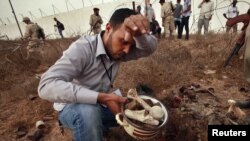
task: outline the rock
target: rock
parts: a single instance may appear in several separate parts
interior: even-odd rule
[[[28,131],[27,127],[23,126],[19,126],[21,127],[18,127],[16,134],[17,134],[17,138],[21,138],[27,134],[28,132]]]
[[[239,58],[241,60],[244,58],[242,54]]]
[[[241,92],[249,92],[250,90],[246,88],[243,87],[238,90]]]
[[[210,87],[209,89],[208,87],[208,91],[212,92],[213,94],[215,92],[214,88]]]
[[[211,109],[209,109],[205,111],[205,116],[208,116],[214,113],[215,112]]]
[[[180,109],[181,111],[185,111],[186,108],[185,107],[181,107]]]
[[[214,115],[211,115],[213,116],[210,116],[208,123],[208,125],[220,125],[223,124],[219,121],[221,120],[217,120],[219,119]]]
[[[43,74],[36,74],[35,77],[36,79],[40,80],[42,75]]]
[[[38,97],[34,95],[29,95],[29,100],[34,100]]]
[[[223,74],[222,79],[228,79],[228,78],[225,74],[224,76]]]
[[[207,75],[211,74],[215,74],[216,72],[216,70],[207,70],[203,72]]]
[[[36,128],[39,129],[44,129],[45,127],[45,123],[44,122],[40,120],[41,121],[37,121],[36,124]]]
[[[201,113],[197,112],[193,112],[192,116],[195,120],[199,120],[202,119],[203,115],[202,117]]]
[[[184,86],[182,86],[179,90],[182,94],[184,91],[184,90],[188,89]]]
[[[28,135],[27,138],[32,141],[38,141],[43,137],[44,133],[45,132],[41,129],[37,129],[34,133]]]
[[[237,102],[234,104],[240,108],[250,108],[250,100],[236,100],[235,102]]]
[[[45,121],[53,120],[55,118],[52,116],[45,116],[42,118],[44,122]]]
[[[198,84],[192,83],[191,86],[195,87],[197,89],[201,87],[200,84]]]
[[[171,102],[171,107],[176,108],[178,108],[180,106],[182,99],[182,98],[177,95],[176,94]]]

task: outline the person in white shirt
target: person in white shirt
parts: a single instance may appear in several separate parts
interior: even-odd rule
[[[213,2],[209,0],[204,0],[199,4],[198,8],[200,8],[200,14],[198,24],[198,33],[200,36],[203,25],[204,27],[204,34],[206,35],[208,33],[209,23],[211,20],[213,15],[214,9],[214,2]]]
[[[143,15],[134,13],[136,12],[131,9],[123,8],[115,11],[106,25],[105,31],[93,36],[83,36],[73,43],[70,46],[63,54],[61,58],[42,75],[38,88],[38,92],[40,97],[49,101],[54,102],[54,109],[58,111],[59,120],[64,127],[72,128],[75,141],[101,141],[103,136],[103,131],[107,130],[110,127],[117,125],[114,115],[121,112],[121,105],[126,102],[126,98],[122,97],[120,92],[113,89],[113,84],[121,62],[133,60],[151,55],[156,50],[157,44],[157,40],[154,36],[149,34],[148,20]]]
[[[152,4],[150,4],[146,5],[146,6],[143,13],[144,13],[144,14],[147,18],[150,24],[150,31],[152,31],[152,26],[153,18],[155,18],[155,14],[154,10],[152,6]]]
[[[228,9],[227,14],[225,13],[222,15],[227,19],[231,19],[238,16],[239,14],[238,7],[236,6],[237,4],[237,0],[233,0],[232,4],[230,5]],[[232,28],[233,28],[233,32],[237,32],[237,24],[235,24]],[[231,27],[226,27],[226,32],[229,32],[231,28]]]

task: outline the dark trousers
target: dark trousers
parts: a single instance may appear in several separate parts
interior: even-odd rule
[[[59,35],[60,33],[61,38],[64,38],[63,34],[61,29],[58,29]]]
[[[177,29],[177,33],[180,29],[181,27],[181,21],[177,21],[176,19],[175,24],[175,29]]]
[[[180,30],[178,30],[178,39],[181,39],[182,37],[183,29],[185,26],[186,35],[185,39],[189,40],[187,39],[189,39],[189,16],[187,17],[183,17],[182,20]]]
[[[156,36],[161,37],[161,28],[160,27],[152,31],[153,36],[154,35],[158,35]]]

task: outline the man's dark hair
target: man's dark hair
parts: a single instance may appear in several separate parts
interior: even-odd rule
[[[182,0],[177,0],[177,3],[180,3],[181,1]]]
[[[131,9],[127,8],[122,8],[117,10],[116,10],[111,17],[109,21],[109,23],[114,27],[112,28],[116,29],[123,23],[126,18],[132,15],[136,15],[136,12]]]
[[[160,0],[159,3],[165,3],[165,0]]]
[[[99,11],[99,8],[95,8],[97,7],[93,8],[93,11]]]

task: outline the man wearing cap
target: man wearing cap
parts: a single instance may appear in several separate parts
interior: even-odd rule
[[[121,105],[126,102],[126,98],[121,96],[121,92],[114,89],[113,84],[121,63],[132,60],[151,55],[156,49],[157,45],[157,40],[154,36],[149,34],[149,23],[146,17],[140,14],[136,14],[134,10],[126,8],[122,8],[116,10],[112,15],[104,30],[99,34],[91,36],[83,36],[73,43],[70,46],[63,54],[61,58],[42,75],[38,88],[38,92],[40,97],[55,103],[54,107],[59,113],[59,119],[63,126],[73,129],[74,141],[102,141],[103,133],[105,131],[109,128],[117,125],[114,115],[121,112]]]
[[[99,8],[95,8],[93,9],[94,13],[94,15],[93,13],[90,17],[89,25],[90,23],[91,28],[91,32],[94,32],[92,33],[97,34],[101,32],[101,26],[103,23],[103,21],[100,15],[99,14]]]
[[[170,2],[165,2],[165,0],[160,0],[159,2],[161,5],[161,13],[162,21],[162,25],[164,28],[164,36],[165,38],[169,38],[170,37],[171,39],[174,29],[174,18],[172,8],[172,6]]]
[[[24,17],[23,20],[23,21],[26,25],[25,33],[23,37],[21,38],[25,40],[29,40],[29,42],[27,48],[27,58],[25,59],[28,59],[30,55],[31,52],[34,52],[34,48],[39,47],[40,43],[39,39],[42,38],[44,41],[45,37],[44,32],[42,28],[36,23],[31,22],[31,21],[28,17]]]

